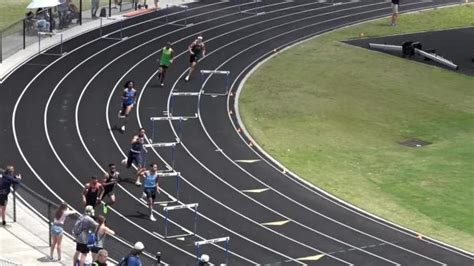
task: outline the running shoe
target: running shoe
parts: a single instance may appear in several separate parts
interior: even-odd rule
[[[124,117],[126,116],[122,115],[122,111],[120,109],[118,113],[118,118],[126,118]]]
[[[160,86],[163,87],[164,87],[164,83],[161,83]]]
[[[126,158],[122,160],[121,163],[125,165],[127,162],[127,158]]]
[[[150,215],[150,220],[152,221],[156,221],[155,216],[154,218],[153,214]]]
[[[189,76],[186,76],[185,79],[185,81],[189,81]]]
[[[125,132],[125,125],[124,125],[119,129],[123,132]]]
[[[138,179],[135,183],[136,186],[141,186],[142,184]]]

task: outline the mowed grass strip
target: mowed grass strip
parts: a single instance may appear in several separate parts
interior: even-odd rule
[[[362,24],[330,33],[287,50],[267,62],[252,75],[245,85],[239,101],[241,114],[250,133],[263,148],[290,169],[319,187],[364,209],[409,228],[467,250],[474,251],[474,77],[348,45],[339,41],[358,37],[361,32],[370,37],[474,25],[474,6],[458,6],[400,16],[398,27],[388,27],[388,20],[384,19]],[[398,142],[416,138],[434,143],[419,149],[402,146]]]

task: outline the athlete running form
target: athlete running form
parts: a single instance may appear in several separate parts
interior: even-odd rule
[[[108,209],[108,205],[113,205],[116,201],[116,199],[114,191],[115,185],[120,181],[120,177],[119,173],[116,169],[116,165],[112,163],[110,164],[109,165],[109,171],[105,174],[103,179],[102,181],[102,185],[104,189],[104,192],[101,198],[101,201],[104,206],[103,209],[103,213],[107,215]],[[107,204],[104,200],[105,196],[109,197],[110,200]]]
[[[137,92],[134,88],[134,82],[132,81],[127,81],[125,84],[122,96],[122,107],[119,113],[119,118],[123,118],[124,122],[120,128],[121,132],[125,132],[126,125],[128,121],[128,116],[135,104],[136,100],[136,96]]]
[[[82,197],[82,201],[85,207],[86,206],[91,206],[95,209],[97,205],[101,200],[103,196],[104,190],[103,186],[99,183],[97,177],[93,176],[92,176],[90,182],[86,184],[83,190]]]
[[[160,66],[159,69],[158,78],[160,81],[160,86],[163,87],[164,85],[164,81],[166,72],[170,65],[173,63],[174,51],[171,46],[171,42],[168,42],[165,47],[162,48],[162,51],[161,56],[159,62]]]
[[[148,205],[150,212],[150,220],[152,221],[156,221],[155,217],[153,215],[153,207],[156,196],[156,193],[159,193],[158,179],[158,175],[157,172],[158,168],[157,164],[153,163],[154,164],[150,164],[150,168],[148,171],[144,171],[142,175],[143,175],[144,179],[144,193],[143,193],[147,200]]]
[[[140,127],[138,134],[132,137],[131,143],[131,148],[128,154],[128,158],[123,160],[122,163],[126,165],[127,169],[131,167],[134,162],[137,167],[136,181],[135,183],[137,186],[141,186],[140,177],[145,170],[144,163],[144,157],[143,153],[148,151],[142,146],[145,142],[145,129]]]
[[[203,38],[200,34],[196,39],[196,40],[191,43],[188,48],[189,54],[190,52],[190,62],[191,64],[190,69],[188,74],[185,78],[185,81],[189,81],[190,78],[195,69],[197,64],[200,59],[204,57],[206,52],[204,43],[203,42]]]

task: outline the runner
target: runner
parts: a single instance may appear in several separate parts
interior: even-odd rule
[[[97,205],[101,200],[103,196],[104,190],[103,186],[98,182],[98,178],[96,176],[92,176],[90,182],[85,185],[82,195],[82,201],[85,207],[86,206],[91,206],[95,209]]]
[[[114,191],[115,186],[120,180],[120,175],[118,171],[116,171],[116,165],[112,163],[110,164],[109,165],[109,172],[104,175],[104,179],[102,181],[102,185],[104,189],[104,192],[101,201],[103,205],[103,213],[107,215],[108,209],[108,205],[113,205],[116,201],[116,199]],[[107,204],[104,200],[105,196],[108,196],[110,200]]]
[[[123,118],[124,122],[120,129],[123,132],[125,132],[125,127],[128,121],[128,116],[131,111],[133,108],[136,101],[136,96],[137,92],[134,88],[134,82],[132,81],[127,81],[125,84],[122,97],[122,108],[119,113],[119,118]]]
[[[171,43],[169,41],[163,49],[162,47],[162,51],[159,63],[160,63],[158,78],[160,81],[160,86],[163,87],[164,85],[164,80],[166,72],[170,65],[173,63],[174,51],[171,47]]]
[[[392,9],[391,26],[396,26],[397,19],[399,15],[399,4],[400,0],[392,0],[392,5],[391,3]]]
[[[136,135],[132,138],[131,145],[131,149],[130,149],[128,154],[128,158],[123,160],[122,163],[127,165],[125,167],[130,168],[134,162],[136,164],[137,168],[136,182],[134,183],[138,186],[141,186],[140,177],[145,170],[144,164],[143,161],[144,161],[143,156],[143,152],[147,152],[143,145],[145,142],[145,129],[140,127],[138,135]]]
[[[157,164],[154,163],[150,165],[150,170],[146,171],[143,172],[144,182],[144,196],[146,197],[148,205],[150,212],[150,220],[152,221],[156,221],[155,217],[153,215],[153,207],[157,191],[159,194],[158,177],[157,172],[158,168]]]
[[[188,48],[188,50],[190,53],[190,62],[191,64],[190,69],[188,74],[185,78],[185,81],[189,81],[190,78],[199,60],[200,59],[205,56],[206,50],[205,51],[205,46],[203,42],[203,36],[199,35],[196,40],[191,43]]]

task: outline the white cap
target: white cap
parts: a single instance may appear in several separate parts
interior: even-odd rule
[[[209,262],[209,258],[210,259],[208,255],[206,254],[202,254],[199,260],[202,262]]]
[[[90,216],[94,216],[95,212],[94,207],[90,205],[87,205],[85,208],[84,212],[85,214]]]
[[[198,36],[197,39],[202,41],[203,39],[203,37],[202,36]]]
[[[134,246],[134,249],[140,251],[144,249],[144,244],[141,242],[136,242]]]

